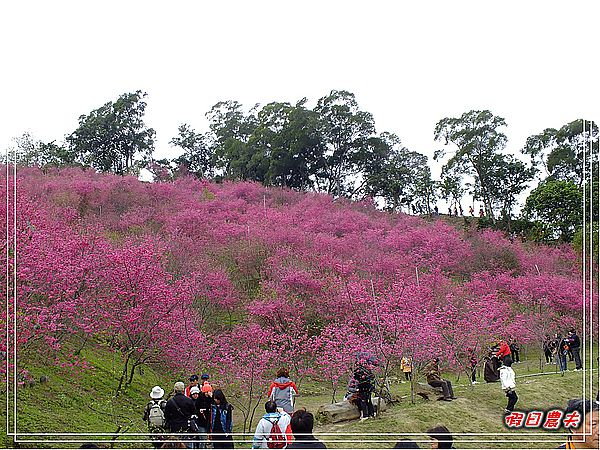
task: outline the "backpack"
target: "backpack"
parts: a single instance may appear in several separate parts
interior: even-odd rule
[[[161,406],[162,401],[152,401],[149,411],[148,418],[149,424],[160,427],[164,427],[166,422],[165,421],[164,412]]]
[[[272,428],[269,435],[267,439],[267,448],[272,449],[283,449],[286,445],[286,441],[284,437],[278,424],[278,418],[273,424]]]

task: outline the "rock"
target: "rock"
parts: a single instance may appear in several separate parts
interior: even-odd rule
[[[317,413],[320,421],[334,423],[345,421],[358,419],[360,416],[360,412],[356,406],[346,401],[321,406]],[[387,408],[387,404],[383,398],[380,405],[381,411],[385,411]],[[372,402],[376,410],[378,402],[378,397],[373,397]]]
[[[424,383],[419,382],[415,384],[415,394],[420,396],[426,400],[430,400],[429,395],[438,395],[444,391],[441,387],[435,388],[429,385]]]

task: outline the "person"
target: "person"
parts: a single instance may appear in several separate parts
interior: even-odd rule
[[[209,419],[208,419],[210,407],[212,403],[212,390],[209,395],[200,391],[199,386],[193,386],[190,391],[191,397],[195,405],[195,417],[192,418],[195,420],[197,434],[194,439],[200,441],[194,443],[194,448],[202,449],[206,447],[206,442],[208,429]]]
[[[189,429],[189,422],[191,418],[195,413],[195,405],[193,400],[184,395],[185,387],[184,382],[179,381],[174,384],[174,396],[165,404],[165,418],[167,426],[172,433],[186,433]]]
[[[434,216],[439,216],[439,209],[437,205],[434,208]]]
[[[512,338],[511,338],[509,342],[509,347],[511,352],[513,363],[520,363],[520,357],[519,353],[520,351],[520,347],[516,339]]]
[[[458,211],[456,206],[454,206],[453,212],[456,217],[458,216]]]
[[[199,382],[198,379],[199,381],[198,375],[194,374],[189,377],[189,379],[190,383],[188,385],[185,390],[185,394],[187,397],[191,397],[190,391],[192,387],[197,386],[198,386]]]
[[[201,377],[201,391],[204,393],[208,393],[209,391],[212,395],[213,389],[211,385],[208,380],[209,380],[209,374],[205,373],[203,373]]]
[[[295,383],[290,380],[289,376],[289,372],[287,368],[280,368],[276,374],[276,379],[271,384],[268,391],[268,397],[276,403],[278,407],[283,409],[286,413],[291,414],[294,410],[294,396],[298,394],[298,389]]]
[[[268,443],[270,439],[275,439],[275,435],[281,436],[283,446],[276,447],[278,448],[286,448],[288,444],[292,441],[291,422],[291,418],[285,411],[281,412],[278,412],[276,403],[270,400],[265,403],[265,409],[266,413],[260,420],[256,428],[253,439],[252,448],[255,449],[262,448],[264,449],[269,448]],[[279,430],[279,433],[274,433],[273,429],[276,423]]]
[[[474,210],[473,206],[469,206],[469,213],[473,218],[474,216]]]
[[[512,358],[508,358],[503,361],[502,367],[501,365],[500,369],[500,373],[501,387],[505,393],[508,400],[508,402],[504,412],[508,414],[512,412],[517,401],[518,401],[518,397],[516,391],[515,373],[512,367]]]
[[[484,359],[484,379],[487,383],[496,382],[500,380],[499,370],[500,362],[497,357],[493,356],[494,351],[490,349],[488,355]]]
[[[437,426],[432,428],[426,431],[428,435],[431,439],[431,449],[453,449],[453,438],[448,428],[442,425]]]
[[[600,448],[599,435],[600,431],[599,420],[599,407],[598,403],[589,400],[577,399],[569,401],[565,410],[565,416],[576,411],[581,415],[581,421],[579,427],[575,428],[568,428],[569,432],[566,443],[558,447],[566,449],[596,449]]]
[[[450,206],[448,209],[448,216],[450,216],[451,218],[452,214],[452,210]]]
[[[160,441],[164,440],[166,436],[156,433],[163,433],[167,431],[166,427],[165,410],[167,402],[164,398],[164,390],[159,386],[154,386],[151,391],[150,394],[151,401],[146,405],[143,415],[143,420],[147,422],[148,430],[151,434],[149,438],[153,441],[152,444],[154,448],[160,448],[161,445]]]
[[[502,362],[504,362],[503,360],[507,358],[511,358],[512,360],[510,347],[505,341],[501,341],[497,344],[499,348],[495,356]]]
[[[320,441],[315,438],[313,434],[314,420],[313,414],[304,410],[298,410],[293,415],[291,419],[291,430],[296,440],[286,447],[291,450],[296,449],[326,449],[327,447]]]
[[[552,347],[551,343],[552,341],[549,335],[545,335],[543,343],[543,350],[545,358],[546,364],[551,364],[552,362]]]
[[[576,333],[575,329],[571,329],[568,334],[569,347],[573,355],[573,358],[576,366],[575,370],[577,371],[582,370],[582,365],[580,353],[580,348],[581,344],[579,336]]]
[[[459,204],[459,212],[460,216],[463,216],[464,215],[463,212],[462,206]]]
[[[569,348],[568,341],[565,340],[560,333],[556,333],[555,335],[553,347],[554,349],[554,354],[558,367],[561,372],[565,372],[567,369],[567,353]]]
[[[209,427],[209,431],[213,440],[213,449],[233,449],[233,440],[232,436],[233,422],[233,406],[228,403],[224,394],[221,389],[216,389],[213,394],[213,403],[211,406],[211,417]]]
[[[404,449],[408,450],[415,449],[420,449],[420,448],[417,443],[409,439],[404,438],[406,439],[402,439],[396,443],[393,449]]]
[[[484,210],[482,206],[480,206],[479,213],[479,217],[482,218],[483,218],[485,214]]]
[[[367,364],[358,366],[354,371],[354,377],[357,382],[357,396],[355,400],[360,412],[360,420],[365,420],[371,417],[374,417],[374,408],[371,397],[374,389],[374,381],[375,377],[367,362]]]
[[[401,360],[401,369],[404,374],[405,378],[406,381],[410,381],[412,377],[412,361],[410,357],[404,356],[403,356]]]
[[[476,378],[477,366],[478,362],[477,357],[475,351],[475,349],[472,349],[469,361],[469,365],[471,370],[471,384],[475,384],[477,383]]]
[[[441,387],[443,391],[443,401],[450,401],[457,398],[454,395],[453,389],[450,380],[446,380],[441,377],[439,364],[440,360],[439,358],[433,358],[427,365],[424,369],[424,374],[429,385],[436,388]]]

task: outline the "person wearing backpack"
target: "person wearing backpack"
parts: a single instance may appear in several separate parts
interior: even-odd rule
[[[174,386],[175,395],[168,401],[165,407],[165,417],[168,428],[173,433],[186,433],[190,431],[190,425],[192,417],[195,413],[195,405],[193,400],[184,395],[185,386],[183,382],[176,382]]]
[[[160,448],[162,444],[159,442],[165,439],[165,435],[154,435],[152,434],[166,432],[166,423],[164,411],[167,403],[163,398],[164,394],[164,390],[159,386],[154,386],[151,391],[150,394],[151,401],[146,405],[143,416],[143,420],[147,422],[149,434],[151,432],[150,439],[156,441],[151,444],[156,448]]]
[[[286,412],[277,412],[277,405],[274,401],[270,400],[265,403],[266,414],[260,419],[253,438],[252,449],[282,449],[287,447],[288,443],[292,441],[291,422],[291,418]]]

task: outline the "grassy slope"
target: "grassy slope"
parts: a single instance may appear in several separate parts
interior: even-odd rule
[[[145,432],[145,426],[140,417],[151,387],[156,384],[168,388],[175,379],[166,372],[146,368],[142,375],[137,374],[133,386],[121,396],[114,398],[113,393],[120,367],[119,357],[105,351],[96,349],[86,351],[86,356],[96,369],[76,376],[56,368],[45,368],[32,364],[28,368],[37,380],[42,375],[49,375],[50,381],[46,384],[20,388],[18,394],[18,431],[27,432],[77,431],[114,432],[120,424],[128,432]],[[502,413],[506,400],[498,383],[466,386],[464,374],[458,381],[452,376],[459,399],[450,403],[433,401],[427,402],[418,397],[414,406],[407,397],[399,404],[393,406],[379,418],[360,422],[356,421],[318,426],[316,432],[322,439],[355,440],[366,437],[365,433],[419,433],[436,424],[443,423],[452,431],[473,432],[495,432],[508,434],[502,424]],[[559,374],[519,377],[526,374],[540,372],[537,360],[516,365],[519,400],[518,409],[543,409],[564,405],[569,398],[581,396],[583,372],[569,372],[563,377]],[[316,411],[319,405],[330,403],[331,396],[323,385],[301,384],[301,390],[311,394],[299,397],[297,406]],[[392,448],[392,443],[368,444],[329,442],[329,448]],[[409,385],[397,383],[392,386],[393,395],[409,396]],[[518,448],[531,447],[536,444],[501,443],[497,446]],[[356,433],[355,437],[324,435],[331,432]],[[478,444],[459,442],[457,448],[477,448]],[[372,436],[371,439],[396,440],[401,436],[388,437]],[[240,431],[241,417],[235,414],[236,431]],[[7,447],[6,436],[1,436],[0,445]],[[593,372],[596,379],[593,392],[597,392],[597,372]],[[483,443],[478,446],[484,448],[491,447],[490,443]],[[553,371],[555,366],[545,366],[545,371]],[[557,443],[549,443],[545,447],[556,447]],[[3,393],[0,401],[4,404],[5,398]],[[250,448],[248,443],[239,448]],[[518,439],[518,431],[512,433]],[[493,438],[499,441],[505,438]]]

